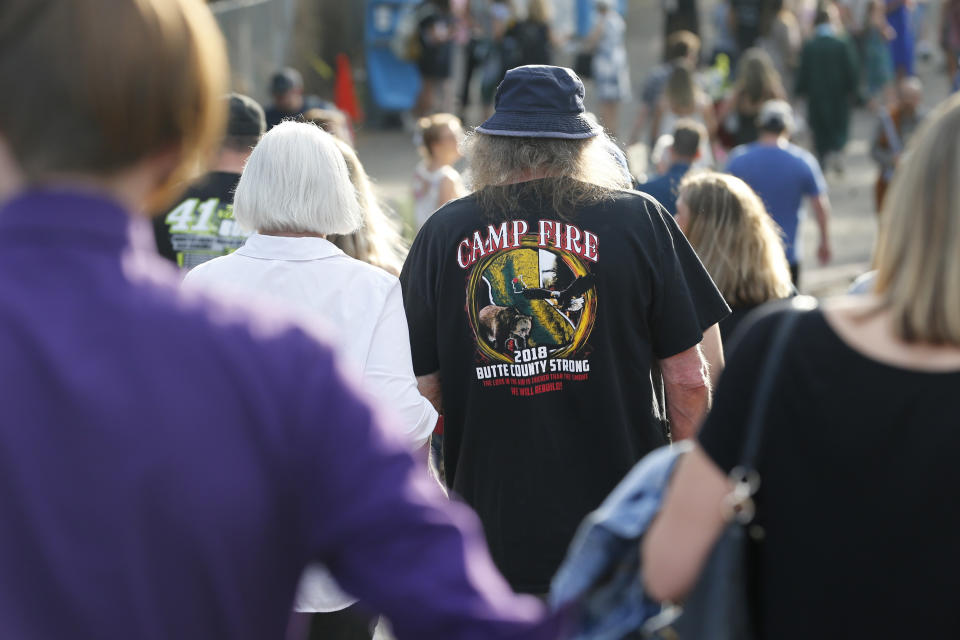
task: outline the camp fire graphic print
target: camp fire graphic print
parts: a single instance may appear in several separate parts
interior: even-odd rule
[[[599,260],[599,241],[596,235],[569,223],[553,220],[539,220],[534,229],[525,220],[512,220],[490,225],[461,240],[457,247],[457,264],[468,272],[466,297],[467,313],[477,345],[476,380],[485,387],[507,386],[514,396],[530,396],[562,390],[565,385],[586,381],[590,372],[588,341],[595,321],[597,305],[596,278],[589,268]]]

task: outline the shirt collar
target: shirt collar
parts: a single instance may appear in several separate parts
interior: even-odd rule
[[[151,242],[149,221],[131,215],[117,202],[97,193],[68,189],[45,188],[28,190],[17,194],[0,207],[0,239],[17,242],[36,241],[46,244],[67,242],[73,246],[98,246],[117,253],[132,245],[141,246],[144,233],[148,234],[146,241]]]
[[[332,243],[325,239],[317,237],[292,237],[274,236],[255,233],[247,238],[243,246],[238,249],[236,253],[254,258],[272,260],[304,261],[321,259],[345,254]]]

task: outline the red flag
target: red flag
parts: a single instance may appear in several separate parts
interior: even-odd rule
[[[334,89],[334,100],[336,107],[348,115],[353,122],[361,122],[364,117],[357,98],[348,56],[342,53],[336,56],[336,73]]]

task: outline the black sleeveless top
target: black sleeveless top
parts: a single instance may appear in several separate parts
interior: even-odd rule
[[[885,365],[852,349],[835,334],[819,311],[801,317],[784,356],[771,399],[758,466],[762,481],[757,497],[757,522],[767,534],[754,548],[755,608],[763,637],[781,639],[838,638],[938,638],[955,636],[960,626],[960,609],[954,601],[960,585],[960,420],[960,372],[926,373]],[[781,312],[762,312],[746,321],[719,383],[714,406],[698,438],[709,456],[726,472],[737,464],[758,373]]]

